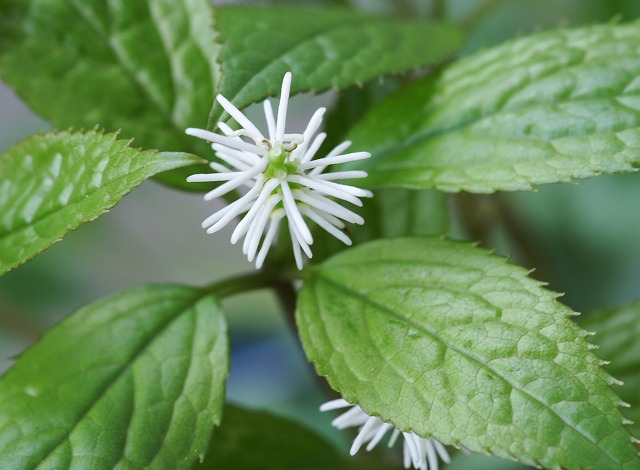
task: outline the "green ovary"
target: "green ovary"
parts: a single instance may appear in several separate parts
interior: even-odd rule
[[[275,149],[269,150],[269,164],[264,173],[266,178],[275,177],[281,179],[285,178],[288,175],[296,172],[298,168],[298,162],[296,161],[292,162],[288,160],[290,153],[284,150],[275,151]]]

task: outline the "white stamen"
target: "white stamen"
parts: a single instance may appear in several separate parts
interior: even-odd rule
[[[233,179],[224,183],[218,187],[211,191],[205,194],[204,199],[206,201],[219,197],[236,188],[240,186],[247,181],[256,176],[261,172],[260,168],[254,168],[245,172]]]
[[[244,165],[248,167],[252,167],[256,165],[260,165],[263,161],[263,159],[257,155],[250,152],[242,151],[226,147],[220,144],[213,143],[212,148],[216,153],[219,158],[224,159],[221,157],[231,157],[235,161],[241,162],[241,165]],[[236,166],[234,162],[232,166]],[[264,158],[265,163],[267,158]]]
[[[306,170],[317,167],[322,165],[327,166],[340,163],[344,163],[369,158],[371,153],[365,152],[356,152],[354,153],[344,154],[330,157],[326,157],[319,159],[310,161],[306,163],[300,165],[300,169]]]
[[[242,206],[237,206],[234,211],[230,211],[224,214],[217,222],[212,225],[206,230],[208,234],[213,234],[225,227],[231,220],[240,215],[246,211],[251,207],[251,202]]]
[[[213,133],[205,130],[192,128],[188,128],[185,132],[190,135],[212,142],[218,143],[234,149],[248,151],[260,155],[266,155],[267,151],[263,148],[243,141]]]
[[[291,72],[287,72],[283,79],[280,98],[276,126],[275,141],[283,142],[284,132],[286,122],[286,117],[292,76]]]
[[[333,157],[341,154],[351,145],[352,141],[345,141],[334,148],[326,157],[327,158]],[[325,170],[327,165],[322,165],[324,166],[319,166],[311,170],[308,174],[310,176],[315,176],[321,173]]]
[[[232,235],[231,239],[231,243],[234,244],[247,232],[249,225],[256,215],[259,208],[261,208],[274,189],[279,185],[279,180],[272,178],[264,184],[257,199],[254,203],[253,206],[237,226]]]
[[[352,405],[344,399],[340,398],[341,399],[337,399],[327,402],[320,406],[320,410],[321,412],[338,409],[348,407],[354,406]]]
[[[369,442],[366,448],[367,451],[371,451],[382,439],[389,429],[393,428],[393,425],[389,423],[383,423],[379,428],[373,438]]]
[[[324,229],[336,238],[344,243],[349,246],[352,244],[352,243],[348,236],[332,225],[323,218],[316,213],[313,209],[304,206],[300,208],[302,213],[306,215]]]
[[[301,248],[307,257],[311,259],[313,256],[309,246],[304,239],[295,223],[291,223],[290,225],[293,231],[293,234]],[[285,204],[285,211],[287,215],[291,221],[291,216],[287,211],[287,207]]]
[[[426,450],[426,454],[427,460],[429,464],[429,468],[432,470],[438,470],[438,459],[433,445],[430,439],[424,439],[423,442],[424,449]]]
[[[244,174],[244,172],[228,172],[226,173],[217,173],[197,174],[191,175],[187,178],[187,182],[207,182],[226,181],[237,177]]]
[[[303,261],[299,243],[297,238],[293,232],[291,228],[291,221],[289,224],[290,230],[292,233],[292,246],[296,265],[299,270],[303,270]]]
[[[256,216],[256,223],[254,231],[258,236],[254,236],[248,248],[247,256],[250,263],[254,259],[261,236],[272,212],[275,207],[280,200],[280,196],[276,195],[272,195],[265,205],[259,218]]]
[[[343,171],[341,172],[335,172],[318,175],[316,178],[326,181],[332,180],[349,179],[364,178],[368,176],[367,172],[363,171]]]
[[[264,107],[265,116],[267,123],[269,138],[270,142],[275,140],[276,130],[274,117],[273,110],[269,99],[265,100],[263,105]]]
[[[359,207],[362,207],[362,202],[355,196],[346,192],[340,188],[333,187],[332,185],[337,185],[336,183],[326,182],[306,178],[300,175],[291,175],[287,178],[288,181],[300,184],[316,190],[320,192],[349,202]]]
[[[250,137],[257,141],[264,139],[261,133],[253,123],[234,105],[230,102],[222,95],[218,94],[216,97],[217,100],[222,106],[244,129],[250,133]]]
[[[262,177],[260,177],[253,187],[242,197],[205,219],[202,223],[202,227],[206,228],[212,225],[224,217],[228,213],[233,213],[228,220],[230,221],[236,216],[244,212],[243,208],[252,201],[252,200],[258,193],[262,185]]]
[[[350,453],[352,456],[356,454],[364,442],[367,435],[376,424],[377,418],[375,417],[370,417],[368,419],[360,430],[350,449]]]
[[[313,207],[317,208],[342,219],[348,222],[360,225],[364,224],[364,218],[329,199],[319,194],[308,193],[297,190],[295,192],[295,198]]]
[[[303,162],[311,160],[315,155],[324,141],[326,137],[326,133],[319,133],[316,137],[311,144],[308,149],[304,154],[301,160]]]
[[[296,225],[302,237],[309,245],[313,243],[313,239],[311,234],[299,211],[287,182],[283,181],[280,185],[282,191],[284,207],[292,223]]]
[[[279,226],[281,220],[285,215],[284,210],[280,209],[273,212],[270,223],[269,228],[266,234],[261,247],[256,258],[256,268],[259,269],[261,268],[268,252],[274,239],[277,235]]]

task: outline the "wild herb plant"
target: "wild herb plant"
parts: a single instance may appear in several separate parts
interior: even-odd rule
[[[205,0],[0,0],[0,76],[37,112],[59,130],[29,137],[0,156],[0,274],[17,268],[84,223],[99,217],[142,182],[152,177],[173,189],[203,191],[207,200],[225,198],[226,205],[205,215],[203,227],[212,233],[236,223],[231,242],[254,263],[244,275],[202,286],[147,285],[116,293],[77,310],[22,354],[0,381],[0,467],[9,469],[66,468],[394,468],[394,463],[345,457],[312,433],[279,418],[224,405],[230,343],[221,300],[255,289],[272,289],[295,322],[305,355],[335,392],[322,411],[341,409],[333,425],[357,430],[351,454],[387,441],[402,442],[405,468],[436,468],[459,451],[488,454],[546,468],[591,469],[640,468],[636,445],[640,377],[639,304],[609,310],[576,324],[576,314],[528,270],[471,241],[453,240],[448,221],[466,217],[459,206],[448,204],[445,194],[531,191],[545,183],[567,183],[604,174],[634,172],[640,162],[640,23],[617,22],[537,33],[468,55],[458,53],[466,35],[460,27],[444,22],[387,18],[347,9],[239,6],[213,7]],[[334,108],[315,112],[301,133],[287,132],[288,95],[337,90]],[[265,122],[251,122],[241,110],[254,103],[264,103]],[[603,349],[595,353],[590,330]]]

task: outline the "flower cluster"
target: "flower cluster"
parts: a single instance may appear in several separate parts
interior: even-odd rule
[[[361,197],[372,197],[371,192],[334,181],[367,177],[365,171],[342,171],[323,173],[327,166],[368,158],[369,152],[342,153],[349,147],[350,141],[337,146],[323,158],[313,160],[327,134],[318,132],[326,108],[321,108],[316,111],[302,134],[286,134],[285,129],[292,73],[287,73],[283,80],[280,99],[276,118],[268,99],[263,103],[269,136],[264,136],[248,118],[222,95],[217,96],[218,101],[229,115],[239,124],[240,129],[234,131],[222,121],[219,125],[222,135],[200,129],[188,128],[185,133],[213,143],[212,148],[222,163],[213,162],[209,165],[216,172],[189,176],[188,182],[224,182],[204,196],[205,200],[211,200],[243,187],[249,188],[241,197],[204,220],[202,226],[210,233],[215,233],[237,217],[242,216],[231,237],[234,244],[244,236],[243,253],[260,268],[277,234],[282,221],[287,220],[296,264],[300,270],[303,266],[302,252],[311,259],[312,234],[305,217],[349,246],[352,242],[344,232],[345,222],[363,224],[362,217],[338,204],[334,199],[345,201],[358,206],[362,206]]]
[[[350,450],[351,455],[355,455],[362,445],[367,444],[366,450],[371,451],[393,427],[393,431],[387,446],[393,446],[400,434],[400,430],[374,416],[370,416],[357,405],[353,405],[342,398],[325,403],[320,407],[320,411],[326,411],[351,407],[351,408],[333,420],[332,425],[340,430],[350,427],[359,427],[359,431]],[[404,459],[404,468],[412,467],[419,470],[439,470],[438,456],[444,463],[450,463],[450,458],[448,452],[440,442],[433,438],[423,438],[412,432],[402,432],[404,439],[403,449]]]

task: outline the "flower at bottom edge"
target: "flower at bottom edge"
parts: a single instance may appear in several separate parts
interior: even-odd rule
[[[338,429],[344,429],[350,427],[358,427],[359,429],[350,451],[350,455],[355,455],[363,444],[367,444],[366,450],[370,451],[380,442],[389,431],[393,429],[388,445],[392,447],[402,431],[376,417],[368,415],[360,406],[351,404],[342,398],[322,404],[319,411],[326,411],[352,407],[333,420],[331,424]],[[438,458],[446,463],[450,463],[450,457],[444,445],[434,438],[423,438],[412,432],[402,432],[404,439],[403,447],[404,465],[405,469],[412,468],[422,470],[438,470],[439,466]]]

